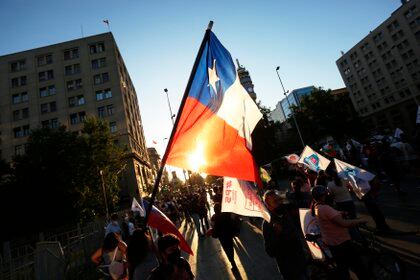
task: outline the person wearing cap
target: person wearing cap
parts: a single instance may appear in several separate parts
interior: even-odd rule
[[[292,213],[293,209],[290,209],[290,205],[286,205],[280,196],[273,190],[268,190],[264,195],[264,201],[271,215],[271,222],[263,221],[263,234],[266,253],[271,257],[275,258],[279,269],[282,275],[284,280],[301,280],[308,279],[306,260],[301,240],[300,239],[299,230],[293,220]]]
[[[353,272],[358,276],[358,279],[369,279],[368,271],[360,259],[356,245],[352,241],[348,229],[367,222],[365,219],[344,219],[341,213],[325,203],[328,195],[328,189],[324,186],[315,186],[312,190],[312,195],[314,202],[312,206],[312,215],[317,216],[323,242],[328,246],[337,264],[337,279],[350,279],[349,268],[351,267]]]

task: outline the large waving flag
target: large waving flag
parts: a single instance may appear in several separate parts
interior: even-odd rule
[[[179,238],[180,242],[180,248],[184,251],[191,255],[194,255],[192,250],[186,241],[184,237],[179,231],[170,219],[162,212],[158,208],[153,205],[151,211],[149,215],[147,224],[152,227],[158,230],[164,234],[171,233],[175,235]],[[143,203],[146,210],[150,202],[143,199]]]
[[[354,192],[360,200],[371,188],[369,182],[374,179],[375,175],[365,170],[342,161],[335,159],[334,160],[337,172],[339,177],[349,182]]]
[[[213,33],[208,30],[197,58],[199,62],[193,70],[191,83],[180,115],[169,151],[167,164],[182,168],[219,176],[227,176],[249,181],[258,182],[258,170],[250,151],[252,146],[251,139],[251,133],[262,116],[255,103],[241,84],[231,56]]]
[[[308,146],[306,146],[303,151],[298,162],[301,163],[305,164],[310,169],[316,172],[320,171],[321,170],[326,170],[326,169],[330,163],[330,160],[321,155]]]

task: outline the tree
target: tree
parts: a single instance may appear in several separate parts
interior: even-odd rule
[[[263,115],[263,117],[256,126],[252,134],[252,153],[254,158],[256,162],[259,166],[267,164],[281,156],[281,150],[279,145],[276,139],[276,132],[278,125],[269,119],[270,109],[258,103],[260,110]]]
[[[10,182],[1,187],[1,197],[6,199],[1,212],[6,220],[18,220],[22,222],[12,224],[24,227],[22,228],[13,228],[16,234],[23,230],[36,232],[48,228],[71,224],[92,219],[94,216],[104,214],[105,210],[101,181],[99,170],[103,170],[104,178],[109,205],[111,209],[118,201],[118,178],[124,167],[124,152],[116,146],[106,123],[97,119],[91,118],[85,121],[81,136],[75,132],[69,132],[63,127],[56,129],[43,128],[34,130],[28,140],[26,154],[14,159]],[[23,211],[27,212],[23,218],[17,215]]]
[[[331,136],[339,142],[343,140],[349,135],[353,137],[363,137],[365,133],[364,127],[356,114],[349,98],[347,95],[335,95],[331,94],[331,90],[325,90],[318,88],[310,95],[303,97],[300,103],[300,107],[294,106],[292,109],[301,131],[306,144],[312,144],[316,143],[326,136]],[[289,121],[295,131],[296,127],[289,117]]]

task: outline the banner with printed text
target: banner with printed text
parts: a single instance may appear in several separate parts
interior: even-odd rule
[[[245,216],[256,217],[260,217],[264,219],[268,222],[270,221],[270,215],[268,211],[258,195],[257,196],[256,189],[252,183],[234,178],[224,177],[223,195],[222,206],[222,212],[230,212]]]

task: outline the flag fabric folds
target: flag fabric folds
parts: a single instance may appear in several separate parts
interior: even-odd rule
[[[338,159],[334,159],[335,164],[337,172],[340,178],[344,179],[344,180],[348,181],[357,197],[361,199],[371,188],[369,181],[373,180],[376,175],[365,170],[347,163],[339,160]]]
[[[202,50],[197,58],[198,64],[195,72],[184,104],[179,119],[168,154],[167,164],[189,170],[220,176],[227,176],[255,182],[258,180],[258,170],[250,151],[252,147],[251,138],[251,133],[262,116],[257,106],[241,84],[234,64],[230,54],[210,30]]]
[[[143,205],[143,201],[141,198],[141,205],[133,196],[133,199],[131,209],[134,212],[139,212],[139,213],[141,217],[145,217],[146,215],[145,209]]]
[[[158,230],[164,234],[171,233],[175,235],[179,238],[180,242],[180,248],[184,251],[191,255],[194,255],[192,250],[186,241],[184,237],[179,231],[170,219],[162,212],[158,208],[153,205],[148,220],[148,225]],[[143,203],[145,207],[144,209],[147,209],[149,202],[143,199]]]
[[[321,170],[326,170],[326,169],[330,163],[330,160],[321,155],[308,146],[306,146],[303,151],[298,162],[306,165],[310,169],[316,172],[320,171]]]
[[[222,203],[222,212],[230,212],[245,216],[256,217],[260,217],[264,219],[268,222],[270,222],[270,216],[269,212],[257,194],[256,189],[251,182],[240,180],[234,178],[224,177],[224,181]]]

